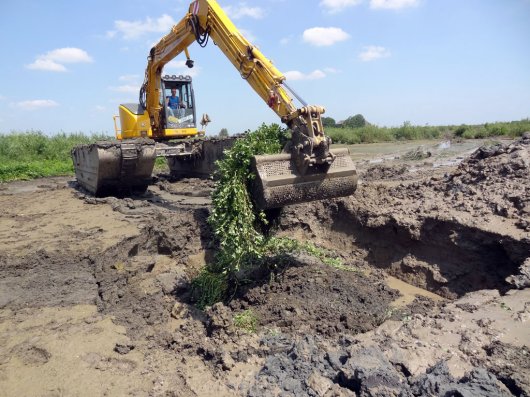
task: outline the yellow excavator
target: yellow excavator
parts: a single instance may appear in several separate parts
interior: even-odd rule
[[[357,176],[354,164],[347,149],[330,149],[331,139],[325,135],[321,117],[325,110],[320,106],[307,105],[287,84],[285,76],[254,46],[241,34],[215,0],[197,0],[192,2],[184,18],[150,50],[144,83],[141,87],[138,104],[122,104],[119,108],[120,129],[115,122],[117,140],[78,146],[71,150],[78,183],[87,190],[96,195],[106,195],[121,190],[145,190],[150,182],[156,156],[166,156],[172,174],[183,176],[211,175],[215,161],[222,157],[223,151],[231,146],[236,138],[220,140],[204,138],[204,131],[198,130],[195,101],[191,76],[163,75],[163,66],[184,52],[188,68],[194,66],[187,48],[196,42],[203,48],[211,38],[251,87],[291,130],[291,138],[281,154],[257,156],[253,157],[252,168],[256,176],[252,192],[253,198],[260,209],[276,208],[296,203],[352,195],[357,185]],[[166,105],[170,90],[178,91],[180,104],[179,109],[171,109]],[[203,127],[209,122],[208,115],[203,115],[201,122]],[[303,105],[296,108],[289,93]]]

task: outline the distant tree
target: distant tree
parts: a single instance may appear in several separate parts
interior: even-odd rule
[[[220,132],[219,133],[219,137],[227,137],[229,136],[228,131],[226,128],[222,128]]]
[[[323,126],[326,127],[336,127],[336,120],[331,117],[323,117],[322,120]]]
[[[353,128],[357,128],[364,127],[367,123],[363,115],[361,114],[357,114],[349,117],[344,121],[343,126]]]
[[[468,129],[468,126],[464,124],[462,124],[462,125],[456,128],[454,132],[454,134],[458,137],[462,137]]]

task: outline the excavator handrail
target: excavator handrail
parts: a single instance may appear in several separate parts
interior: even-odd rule
[[[122,138],[122,130],[119,128],[118,127],[117,119],[121,118],[120,117],[119,115],[113,115],[114,126],[115,130],[115,135],[118,140],[121,140]]]

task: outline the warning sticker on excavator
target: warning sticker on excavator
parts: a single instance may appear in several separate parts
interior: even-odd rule
[[[199,2],[198,0],[196,1],[195,2],[193,6],[193,12],[192,10],[193,15],[197,15],[199,10]]]

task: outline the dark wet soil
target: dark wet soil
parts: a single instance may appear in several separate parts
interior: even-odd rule
[[[410,169],[401,165],[371,168],[354,197],[289,207],[271,217],[273,233],[312,241],[319,246],[336,251],[346,264],[340,270],[303,254],[285,258],[275,270],[247,280],[229,302],[219,303],[201,312],[190,301],[191,282],[216,248],[207,221],[209,210],[208,195],[214,185],[209,181],[179,180],[161,176],[146,195],[124,199],[110,198],[99,200],[77,193],[70,197],[89,207],[111,207],[114,216],[138,226],[138,234],[123,236],[118,243],[101,250],[73,248],[74,239],[89,242],[100,230],[74,234],[70,229],[55,233],[66,242],[62,250],[1,253],[0,267],[0,319],[5,320],[21,309],[96,304],[100,316],[108,316],[125,329],[128,340],[114,344],[112,355],[105,359],[86,356],[99,371],[133,371],[140,366],[129,358],[138,353],[146,364],[141,373],[152,385],[148,395],[347,396],[530,396],[528,338],[523,331],[504,341],[510,329],[520,330],[530,318],[530,302],[526,303],[525,283],[510,283],[510,277],[520,277],[530,252],[530,236],[526,227],[529,188],[528,139],[510,145],[480,150],[445,175],[397,185],[396,180],[406,180]],[[54,359],[46,349],[31,339],[6,352],[0,351],[0,383],[6,380],[4,369],[11,357],[19,357],[21,364],[44,368]],[[386,273],[455,302],[417,298],[409,306],[396,308],[392,304],[400,294],[385,284]],[[249,331],[237,325],[235,318],[247,311],[256,319],[255,330]],[[133,389],[124,391],[124,395],[143,395]],[[18,217],[29,223],[30,217]]]
[[[251,308],[257,315],[260,326],[285,332],[303,335],[308,333],[324,335],[330,337],[344,332],[357,333],[371,330],[383,322],[388,315],[390,302],[399,295],[376,278],[363,275],[355,267],[348,271],[335,269],[310,257],[304,256],[297,258],[285,269],[261,285],[249,289],[230,303],[229,307],[237,312]]]

